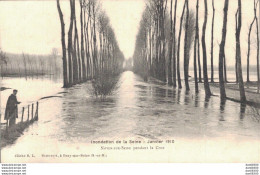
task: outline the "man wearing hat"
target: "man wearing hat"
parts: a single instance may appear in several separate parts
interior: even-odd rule
[[[7,125],[9,120],[9,127],[13,126],[15,124],[16,120],[17,117],[18,119],[18,109],[17,104],[20,104],[20,102],[18,102],[16,97],[17,91],[16,89],[12,91],[14,92],[9,96],[6,106],[5,113],[5,118],[3,119],[7,120]]]

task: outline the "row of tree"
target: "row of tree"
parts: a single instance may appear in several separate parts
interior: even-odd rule
[[[105,13],[100,7],[100,3],[95,0],[79,0],[80,18],[80,32],[78,31],[77,26],[76,8],[76,4],[75,0],[70,0],[70,21],[68,33],[67,43],[66,44],[65,31],[65,24],[63,14],[59,0],[56,0],[61,26],[61,35],[62,53],[63,67],[64,87],[69,87],[75,84],[87,81],[89,79],[97,78],[101,72],[108,72],[112,74],[118,74],[121,70],[123,66],[124,57],[122,52],[120,50],[113,30],[109,22],[109,19]]]
[[[206,97],[210,97],[212,95],[209,84],[209,80],[207,64],[207,53],[205,35],[207,29],[208,13],[208,7],[207,0],[204,0],[204,20],[202,28],[202,37],[199,36],[200,31],[199,26],[199,0],[197,0],[196,7],[196,14],[189,7],[189,0],[185,0],[179,22],[179,32],[176,31],[176,20],[177,16],[178,0],[175,0],[174,7],[173,6],[173,0],[171,0],[169,14],[167,8],[167,0],[148,0],[147,4],[140,23],[139,32],[136,39],[136,45],[134,55],[134,70],[146,79],[150,75],[168,83],[174,87],[182,88],[182,84],[180,72],[180,60],[182,31],[184,31],[184,46],[183,57],[184,81],[187,92],[190,90],[189,83],[190,52],[193,44],[194,51],[193,55],[194,59],[193,61],[195,88],[195,93],[199,92],[199,88],[198,83],[203,81]],[[227,21],[229,0],[225,0],[223,10],[224,14],[223,18],[222,39],[219,48],[219,63],[218,67],[219,71],[219,81],[221,100],[226,100],[225,83],[227,82],[225,48],[227,28]],[[241,102],[246,102],[243,78],[242,74],[240,36],[242,23],[242,15],[241,0],[237,0],[238,6],[235,18],[236,24],[236,31],[235,35],[236,41],[236,60],[235,65],[236,81],[239,85]],[[254,18],[249,28],[248,43],[247,74],[247,81],[249,81],[249,70],[250,48],[251,41],[250,40],[252,27],[256,23],[257,53],[257,75],[258,81],[260,84],[259,63],[259,36],[257,14],[256,9],[258,1],[254,0]],[[211,57],[211,82],[214,82],[214,68],[213,64],[214,58],[214,45],[213,47],[214,37],[215,7],[214,0],[212,0],[212,12],[213,10],[211,29],[211,49],[210,53]],[[200,41],[202,46],[202,67],[200,61]]]

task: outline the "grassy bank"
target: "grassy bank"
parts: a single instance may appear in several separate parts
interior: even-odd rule
[[[5,147],[5,146],[13,144],[17,139],[18,138],[22,135],[23,135],[24,130],[30,126],[33,122],[37,120],[37,118],[35,118],[31,120],[18,123],[13,126],[8,128],[4,127],[1,128],[1,148]]]

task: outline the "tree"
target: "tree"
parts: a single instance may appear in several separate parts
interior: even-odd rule
[[[240,35],[242,23],[242,9],[241,0],[238,0],[238,9],[236,15],[236,58],[237,72],[238,84],[239,82],[240,97],[241,103],[245,103],[246,102],[246,98],[245,93],[243,79],[242,73],[241,58],[240,38]]]
[[[184,19],[184,24],[185,35],[187,35],[186,41],[185,41],[186,43],[184,47],[184,51],[186,52],[184,59],[184,72],[185,82],[186,90],[188,90],[188,92],[190,88],[189,87],[188,78],[189,80],[189,69],[190,53],[191,47],[194,40],[195,28],[195,16],[193,11],[191,10],[189,10],[189,14],[187,19],[187,15]]]
[[[53,67],[53,71],[55,72],[52,72],[56,75],[58,72],[57,61],[56,61],[58,54],[58,50],[55,48],[53,48],[51,54],[52,61],[51,59],[50,64],[52,65],[49,65]]]
[[[227,73],[226,62],[225,51],[224,54],[224,82],[228,83],[226,82],[228,82],[227,77]]]
[[[81,58],[82,64],[81,62],[82,66],[82,80],[83,82],[87,80],[86,76],[86,72],[85,57],[85,52],[84,39],[85,35],[84,28],[85,20],[84,16],[83,16],[83,12],[84,8],[83,10],[85,4],[85,0],[83,1],[84,0],[80,0],[80,18],[81,34]],[[84,19],[84,20],[83,22],[83,17]]]
[[[219,81],[220,93],[221,101],[224,102],[226,98],[225,86],[224,81],[224,74],[223,76],[224,70],[223,71],[224,66],[225,48],[226,38],[227,22],[228,8],[229,0],[225,0],[224,11],[223,9],[224,13],[223,25],[222,32],[222,38],[220,46],[219,57]]]
[[[27,59],[28,59],[26,55],[24,53],[22,54],[23,56],[23,61],[25,74],[26,80],[27,78]]]
[[[198,20],[198,15],[199,11],[198,13],[199,7],[199,0],[197,0],[196,11],[196,28],[195,26],[196,30],[195,34],[194,49],[194,63],[193,61],[194,65],[194,74],[195,88],[195,92],[198,93],[199,91],[198,85],[197,74],[197,57],[196,59],[197,53],[197,45],[199,38],[199,32],[198,25],[199,27]],[[198,49],[199,51],[199,48]]]
[[[5,51],[4,53],[0,47],[0,66],[1,68],[0,73],[3,78],[3,65],[6,65],[7,68],[7,57]]]
[[[69,85],[68,81],[67,68],[67,64],[66,51],[65,34],[65,25],[63,17],[63,14],[60,7],[60,3],[59,0],[57,0],[57,7],[60,19],[61,27],[61,38],[62,48],[62,52],[63,68],[63,85],[64,87],[68,87]]]
[[[74,0],[73,4],[74,8],[73,6],[74,12],[74,16],[73,14],[74,18],[73,20],[74,22],[74,34],[73,51],[73,84],[76,84],[81,82],[81,63],[79,47],[78,32],[77,28],[76,13],[75,0]]]
[[[173,48],[173,25],[172,12],[173,0],[171,0],[170,11],[170,40],[168,48],[169,47],[168,51],[169,49],[169,55],[168,70],[168,84],[171,85],[173,84],[173,67],[172,60],[173,54],[172,56]]]
[[[257,4],[259,1],[254,0],[254,15],[256,19],[256,26],[257,42],[257,61],[256,59],[257,63],[257,79],[259,84],[260,82],[260,72],[259,68],[260,70],[259,63],[259,43],[260,45],[259,40],[259,27],[257,15]]]
[[[3,52],[3,51],[0,47],[0,65],[7,64],[7,57],[5,52]]]
[[[255,13],[253,14],[255,15],[253,19],[253,20],[250,25],[249,29],[248,38],[248,44],[247,59],[247,82],[251,81],[250,80],[250,72],[249,68],[250,69],[249,65],[250,61],[249,62],[250,58],[251,44],[251,33],[253,25],[256,19],[256,17]],[[255,10],[256,6],[255,0],[254,1],[254,8]],[[258,50],[257,52],[259,52]]]
[[[214,62],[213,64],[214,58],[214,25],[215,13],[214,0],[212,0],[213,18],[212,16],[212,20],[211,37],[211,82],[214,82]]]
[[[198,30],[198,38],[197,42],[198,46],[198,61],[199,75],[199,82],[202,83],[202,78],[201,67],[201,63],[200,59],[201,61],[200,56],[200,47],[201,49],[200,45],[200,41],[199,37],[200,39],[199,34],[199,26],[197,30]],[[197,7],[199,7],[198,5]]]
[[[69,86],[72,86],[73,82],[73,66],[72,68],[73,64],[72,62],[73,56],[73,48],[72,37],[73,27],[74,13],[75,15],[74,10],[74,1],[76,0],[70,0],[70,7],[71,11],[70,18],[70,24],[68,34],[68,61],[69,65],[68,63],[69,71]]]
[[[202,41],[203,57],[203,70],[204,86],[206,98],[211,96],[211,93],[208,80],[207,65],[207,59],[206,46],[205,37],[207,21],[207,15],[208,11],[207,4],[207,0],[204,0],[205,11],[204,14],[204,20],[202,32]]]
[[[174,14],[174,18],[173,31],[173,53],[174,51],[173,56],[173,72],[172,70],[173,76],[172,74],[173,80],[173,87],[176,87],[176,20],[177,6],[177,2],[179,1],[175,0]]]
[[[182,87],[181,81],[180,70],[180,44],[181,46],[180,40],[181,42],[182,27],[183,20],[186,4],[187,3],[184,3],[182,13],[180,20],[179,34],[178,38],[178,42],[177,55],[177,68],[178,84],[178,88],[181,89]]]
[[[200,19],[196,18],[196,24],[198,24],[196,28],[196,32],[198,36],[197,35],[198,40],[197,38],[198,53],[198,59],[197,57],[198,62],[198,67],[199,69],[198,68],[199,74],[199,80],[200,84],[202,81],[201,70],[200,55],[200,41],[199,37],[200,39],[199,34],[199,27],[198,20]],[[199,8],[199,2],[197,2],[196,9],[198,12]]]
[[[90,6],[88,2],[87,4],[85,0],[83,1],[84,13],[84,38],[86,50],[85,54],[86,58],[86,73],[87,75],[86,76],[88,80],[91,76],[92,77],[92,71],[91,68],[92,70],[91,62],[90,49],[89,32],[89,28],[90,14],[89,16],[90,12],[89,13]],[[86,11],[88,11],[88,12],[87,23],[86,21]]]
[[[185,31],[184,48],[184,75],[186,91],[189,91],[190,90],[189,85],[188,79],[189,77],[188,73],[189,61],[188,39],[188,35],[189,19],[189,6],[188,2],[190,1],[186,0],[185,0],[186,8],[185,26]]]

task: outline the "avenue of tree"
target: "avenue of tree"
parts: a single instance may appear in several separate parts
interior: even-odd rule
[[[183,61],[184,82],[186,91],[190,90],[189,82],[190,52],[193,44],[193,67],[195,87],[195,92],[198,93],[199,89],[198,83],[203,83],[206,97],[210,97],[212,94],[210,87],[210,83],[214,83],[214,67],[213,63],[214,59],[214,37],[215,7],[214,0],[211,1],[212,15],[211,31],[210,62],[211,71],[210,78],[208,74],[207,51],[205,37],[208,19],[208,0],[201,0],[204,5],[204,9],[200,9],[199,4],[199,0],[196,1],[196,7],[191,9],[189,5],[190,0],[184,0],[183,7],[178,6],[178,0],[147,0],[146,6],[140,23],[139,32],[136,38],[136,44],[133,59],[134,71],[144,77],[146,81],[148,76],[154,77],[171,85],[175,88],[182,88],[180,64],[181,43],[183,38]],[[246,98],[242,73],[240,34],[242,25],[242,5],[241,0],[237,0],[237,9],[236,14],[233,19],[236,25],[234,38],[236,39],[235,55],[235,73],[237,86],[240,92],[240,101],[245,104]],[[225,48],[228,18],[229,0],[224,0],[223,19],[223,23],[221,36],[221,43],[219,43],[218,69],[219,75],[219,85],[221,100],[222,102],[227,98],[225,88],[227,81],[226,65]],[[257,78],[258,84],[260,84],[259,61],[259,27],[257,13],[258,0],[254,0],[254,17],[249,27],[248,38],[247,65],[247,82],[250,82],[249,66],[252,30],[254,26],[257,33],[253,36],[257,41],[257,51],[256,62]],[[204,15],[201,39],[199,35],[200,31],[198,20],[198,12],[204,10]],[[179,17],[179,31],[176,31],[177,26],[176,19],[177,17],[176,12],[178,8],[182,8],[182,12]],[[200,44],[202,48],[202,60],[201,62]],[[192,10],[196,9],[196,13]]]
[[[61,37],[62,53],[63,69],[64,87],[70,87],[76,84],[84,82],[90,79],[94,79],[102,74],[107,73],[114,75],[118,74],[121,70],[123,66],[124,57],[122,52],[120,50],[113,30],[110,24],[109,19],[105,12],[102,10],[99,2],[95,0],[79,0],[80,17],[77,19],[76,12],[76,0],[70,0],[70,19],[69,28],[66,39],[65,23],[60,3],[60,0],[56,0],[57,4],[57,8],[60,20],[61,28]],[[78,19],[79,19],[80,29],[77,28]]]

